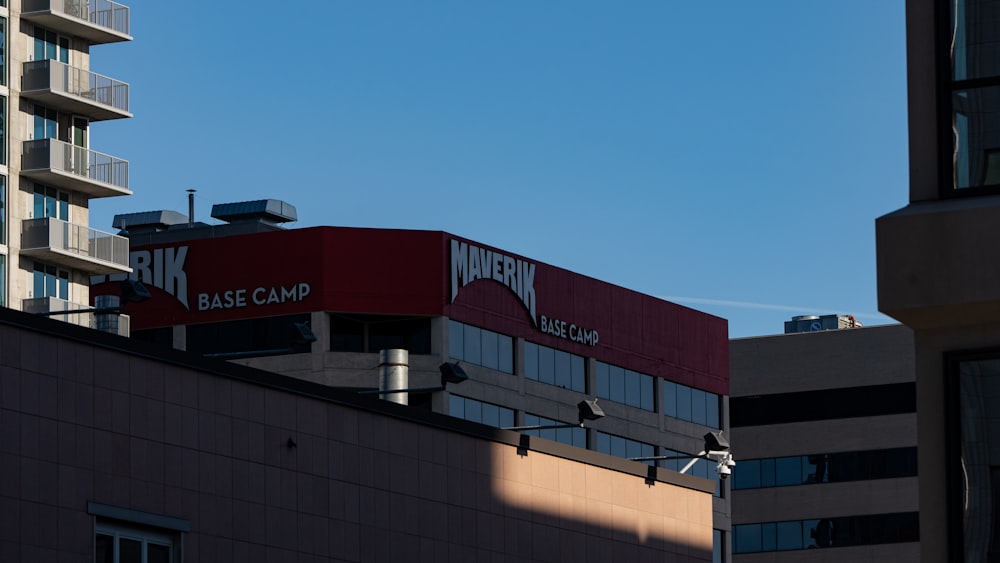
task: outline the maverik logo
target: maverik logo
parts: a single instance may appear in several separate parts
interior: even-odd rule
[[[187,245],[182,247],[134,251],[130,252],[130,266],[133,270],[131,274],[119,274],[108,276],[96,276],[91,278],[91,284],[97,284],[106,281],[122,281],[129,277],[142,283],[156,287],[177,298],[189,310],[188,302],[187,277],[184,266],[188,250]]]
[[[481,279],[489,279],[503,284],[516,294],[530,314],[533,324],[537,325],[535,291],[533,285],[536,265],[528,262],[455,240],[451,240],[451,302],[454,302],[460,289],[472,282]]]

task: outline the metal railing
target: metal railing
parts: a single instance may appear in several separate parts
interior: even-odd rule
[[[23,220],[21,244],[23,250],[49,249],[101,261],[108,262],[128,267],[129,261],[129,242],[127,238],[58,219],[48,217]]]
[[[129,185],[128,171],[128,161],[54,139],[26,140],[23,145],[22,170],[26,171],[51,169],[66,172],[80,177],[126,189]]]
[[[126,35],[130,35],[130,16],[128,7],[109,0],[22,0],[22,12],[50,11],[65,14],[91,23],[97,26],[109,29]]]
[[[110,106],[125,112],[129,112],[129,84],[57,61],[47,60],[30,61],[23,64],[22,90],[28,91],[48,89],[81,97],[97,103]]]
[[[24,298],[21,302],[21,310],[27,313],[42,315],[69,323],[123,336],[130,337],[130,316],[117,313],[94,313],[92,308],[87,305],[76,303],[53,297]]]

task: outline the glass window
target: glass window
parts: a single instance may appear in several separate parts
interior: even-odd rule
[[[618,436],[596,431],[596,441],[597,451],[610,455],[623,458],[653,457],[655,454],[655,447],[654,445]],[[655,459],[643,462],[651,465],[656,465]]]
[[[125,526],[108,523],[100,523],[95,531],[94,552],[95,561],[99,563],[167,563],[174,560],[174,538],[171,534],[163,533],[158,530],[146,529],[133,526]]]
[[[733,525],[734,553],[756,553],[762,551],[761,530],[760,524],[747,524],[743,525]]]
[[[706,392],[699,389],[692,388],[691,392],[692,408],[691,412],[692,414],[691,422],[702,425],[707,425],[707,405]]]
[[[311,349],[311,343],[302,339],[296,328],[296,324],[309,323],[310,318],[309,314],[290,315],[190,325],[187,329],[187,350],[192,353],[216,357],[241,357],[270,356],[308,353]]]
[[[576,427],[563,427],[561,428],[545,428],[522,431],[526,434],[582,448],[587,448],[586,432],[586,428]],[[531,414],[525,413],[525,426],[555,426],[563,424],[562,422]]]
[[[725,563],[726,559],[724,555],[725,551],[724,539],[725,535],[724,531],[717,529],[713,529],[713,556],[712,563]]]
[[[586,379],[584,358],[567,352],[528,342],[525,342],[525,377],[539,382],[557,386],[579,392],[585,392]]]
[[[69,39],[54,32],[39,27],[35,27],[34,32],[34,41],[33,60],[57,60],[63,63],[69,63]]]
[[[33,293],[33,298],[48,297],[53,297],[64,300],[69,300],[69,295],[68,291],[69,283],[69,272],[50,265],[34,262]]]
[[[7,124],[7,96],[0,96],[0,164],[7,164],[7,146],[8,146],[6,133],[8,129]]]
[[[778,486],[785,486],[802,484],[802,460],[798,455],[793,457],[783,457],[775,459],[775,484]]]
[[[449,398],[449,415],[458,418],[499,428],[508,428],[514,426],[514,410],[505,407],[451,394]]]
[[[7,244],[6,235],[6,225],[7,221],[6,204],[6,197],[7,193],[6,186],[6,176],[0,174],[0,244]]]
[[[663,387],[663,406],[664,414],[667,416],[677,418],[677,384],[670,381],[664,380],[660,383]]]
[[[34,190],[33,218],[39,218],[49,217],[69,221],[69,194],[52,188],[36,185]]]
[[[58,113],[54,110],[35,104],[33,107],[33,139],[58,138],[57,132],[58,128]]]
[[[613,401],[625,404],[625,377],[623,368],[615,366],[609,366],[609,390],[610,394],[607,398]]]
[[[706,425],[713,428],[721,428],[720,415],[720,396],[713,393],[706,392]]]
[[[449,321],[449,355],[453,358],[507,373],[513,373],[513,338],[508,336],[455,321]],[[429,354],[430,342],[430,327],[428,323],[427,328],[427,346]]]
[[[688,421],[692,420],[692,413],[691,388],[683,385],[678,385],[677,390],[677,418]]]
[[[7,55],[7,44],[6,40],[7,36],[7,19],[0,17],[0,85],[7,85]]]
[[[759,488],[761,484],[760,460],[738,460],[738,471],[733,471],[733,483],[732,485],[734,489],[744,489]]]
[[[0,255],[0,306],[7,306],[6,299],[6,255]]]
[[[524,342],[524,363],[525,377],[528,379],[535,380],[539,380],[539,346],[533,343],[528,342]]]
[[[776,524],[777,536],[777,550],[794,550],[803,548],[802,523],[799,521],[791,522],[780,522]]]

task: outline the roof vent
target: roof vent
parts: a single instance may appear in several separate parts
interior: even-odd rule
[[[112,227],[122,230],[127,230],[131,234],[149,232],[156,232],[168,230],[171,226],[188,223],[188,217],[175,211],[166,210],[139,212],[114,215]]]
[[[211,214],[213,218],[230,223],[245,222],[259,222],[274,225],[298,220],[295,206],[280,200],[267,199],[263,200],[219,204],[213,205]]]

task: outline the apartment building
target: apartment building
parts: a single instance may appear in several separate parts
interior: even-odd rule
[[[131,118],[128,83],[98,73],[101,52],[116,43],[131,41],[129,7],[107,0],[3,0],[0,11],[0,163],[0,305],[37,314],[86,309],[89,302],[89,280],[91,275],[128,272],[128,239],[88,227],[88,203],[95,198],[131,195],[128,162],[90,147],[90,127],[106,120]],[[90,325],[95,321],[90,313],[53,316],[75,324]]]

